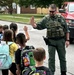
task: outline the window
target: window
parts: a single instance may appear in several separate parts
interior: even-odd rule
[[[69,12],[74,12],[74,4],[69,4]]]
[[[30,9],[35,9],[35,6],[34,5],[30,5]]]

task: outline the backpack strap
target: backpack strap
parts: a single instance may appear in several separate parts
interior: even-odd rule
[[[29,75],[31,75],[36,72],[36,70],[35,66],[31,66],[29,67],[31,71],[30,71]]]
[[[40,70],[35,68],[37,67],[34,66],[30,67],[31,71],[30,71],[29,75],[46,75],[46,71],[44,70]]]
[[[32,67],[28,66],[30,67],[25,67],[23,71],[22,70],[22,75],[32,75],[35,71],[35,67]]]
[[[13,43],[14,42],[9,42],[7,43],[9,46],[9,51],[10,49],[10,48]]]
[[[12,44],[9,44],[9,49],[10,47],[10,46],[14,43],[10,43]]]

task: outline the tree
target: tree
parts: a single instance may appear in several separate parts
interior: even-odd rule
[[[0,0],[0,6],[4,6],[7,5],[7,1],[5,0]]]
[[[54,1],[52,0],[53,1],[47,0],[19,0],[19,2],[20,6],[24,6],[27,7],[32,4],[37,7],[46,7],[50,5],[48,4],[50,4]]]
[[[69,1],[74,1],[74,0],[19,0],[19,5],[22,6],[28,7],[28,6],[32,4],[37,7],[48,7],[50,3],[51,4],[54,3],[55,4],[59,7],[62,7],[60,6],[64,3],[62,2]]]
[[[8,6],[9,10],[8,8],[10,14],[12,14],[13,8],[12,9],[12,4],[13,2],[18,3],[20,1],[18,0],[0,0],[0,6]]]

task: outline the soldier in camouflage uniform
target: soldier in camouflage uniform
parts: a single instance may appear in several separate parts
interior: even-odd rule
[[[33,28],[41,30],[46,28],[47,30],[47,35],[46,35],[50,43],[53,44],[51,45],[49,45],[48,46],[49,58],[48,62],[49,60],[49,67],[51,70],[53,74],[54,75],[55,69],[55,51],[59,52],[58,53],[59,58],[60,62],[60,67],[61,75],[66,75],[66,70],[67,72],[66,65],[66,56],[65,43],[67,48],[69,44],[69,32],[65,19],[60,15],[56,14],[56,5],[55,4],[51,4],[49,7],[49,14],[44,17],[40,22],[36,23],[34,21],[34,17],[31,18],[30,23],[33,27]],[[54,47],[55,46],[51,46],[54,45],[56,46]]]

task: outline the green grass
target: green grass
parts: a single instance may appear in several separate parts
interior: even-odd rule
[[[36,22],[41,21],[39,20],[45,16],[41,14],[11,14],[13,15],[7,14],[0,14],[0,19],[3,20],[15,22],[25,23],[29,24],[30,19],[33,15],[35,18],[35,20]]]
[[[24,17],[30,17],[34,16],[36,18],[41,18],[45,15],[41,14],[13,14],[13,16],[17,16]]]

